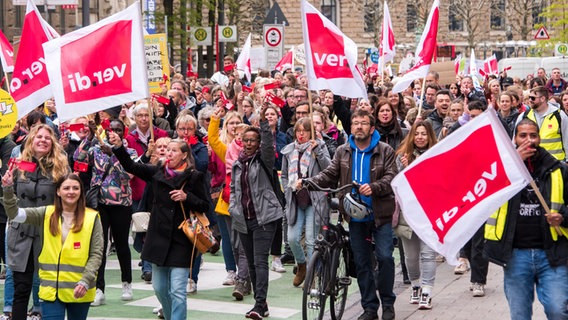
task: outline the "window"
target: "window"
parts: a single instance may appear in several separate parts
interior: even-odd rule
[[[407,32],[415,32],[417,27],[417,24],[418,16],[416,8],[414,4],[408,3],[407,6]]]
[[[491,9],[491,29],[494,30],[504,30],[505,28],[505,0],[496,0],[492,2]]]
[[[449,31],[464,31],[464,26],[463,19],[461,19],[454,5],[451,4],[449,8]]]
[[[336,8],[337,10],[336,0],[322,0],[321,9],[321,13],[325,16],[332,22],[337,25],[337,17]]]
[[[544,11],[545,5],[545,1],[543,1],[535,0],[532,8],[532,12],[533,24],[543,24],[547,21],[545,17],[538,16]]]
[[[22,28],[23,26],[23,17],[25,16],[25,12],[26,6],[22,6],[18,5],[19,6],[14,6],[15,16],[15,27],[18,28]]]

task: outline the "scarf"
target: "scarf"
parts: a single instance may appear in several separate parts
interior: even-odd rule
[[[299,163],[301,177],[306,177],[308,173],[308,170],[311,159],[312,145],[309,141],[301,144],[296,141],[294,143],[294,149],[290,155],[290,159],[288,167],[288,177],[289,179],[288,186],[294,190],[295,190],[297,181],[299,177],[298,174],[298,161]],[[302,153],[301,159],[300,157],[300,153]]]
[[[167,159],[164,167],[165,169],[165,175],[167,179],[173,178],[177,176],[186,170],[187,166],[188,166],[186,162],[183,162],[181,165],[174,169],[169,168],[168,163],[169,165],[169,161]]]

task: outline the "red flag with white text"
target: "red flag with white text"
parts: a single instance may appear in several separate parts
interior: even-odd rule
[[[6,73],[11,73],[14,69],[14,61],[13,56],[14,54],[12,46],[2,31],[0,29],[0,58],[2,66],[2,70]]]
[[[36,6],[32,0],[28,0],[26,10],[20,43],[16,60],[14,65],[14,69],[10,83],[10,92],[18,107],[18,120],[53,96],[52,90],[46,69],[46,61],[42,44],[59,36],[54,30],[41,16]]]
[[[275,66],[275,70],[282,72],[287,69],[294,69],[294,63],[293,65],[294,55],[294,48],[291,48]]]
[[[305,45],[305,54],[306,74],[308,78],[308,85],[310,90],[318,90],[329,89],[335,94],[352,98],[367,97],[366,87],[361,73],[357,67],[357,46],[352,40],[343,34],[341,30],[305,0],[302,0],[302,17],[303,37]]]
[[[387,62],[392,62],[396,54],[395,45],[395,41],[391,18],[388,6],[386,0],[384,1],[383,20],[381,38],[381,42],[379,48],[379,69],[382,70]]]
[[[44,45],[48,74],[52,85],[54,96],[58,110],[58,116],[63,121],[102,110],[114,106],[144,98],[149,97],[140,8],[137,2],[126,9],[96,23],[67,34]]]
[[[529,183],[531,179],[530,175],[493,109],[489,109],[424,153],[393,179],[392,186],[405,218],[412,230],[430,247],[446,257],[450,264],[457,264],[456,257],[460,249],[485,222],[491,214]],[[459,171],[459,179],[455,177]]]
[[[433,59],[435,51],[437,50],[437,37],[439,14],[439,0],[435,0],[430,11],[429,16],[416,51],[415,65],[395,84],[392,90],[395,93],[401,92],[408,88],[413,81],[417,79],[426,77]]]
[[[244,71],[248,81],[250,82],[252,78],[251,76],[252,72],[251,63],[251,35],[249,32],[249,35],[246,40],[242,50],[236,62],[236,66],[238,70],[242,70]]]

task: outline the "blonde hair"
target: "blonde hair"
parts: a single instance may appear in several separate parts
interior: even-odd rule
[[[21,160],[33,162],[34,155],[33,146],[33,142],[39,131],[39,130],[44,129],[48,131],[52,146],[50,151],[44,156],[38,159],[36,159],[42,174],[47,177],[51,177],[52,181],[57,181],[62,177],[70,173],[70,170],[66,153],[57,140],[53,130],[48,124],[40,124],[33,127],[27,136],[26,141],[23,147],[23,150],[19,158]],[[24,171],[21,171],[20,178],[25,179]]]
[[[220,136],[220,140],[227,145],[231,143],[233,138],[229,138],[229,134],[227,130],[227,123],[233,118],[237,118],[239,119],[241,123],[243,123],[243,119],[241,115],[238,112],[234,111],[230,111],[225,115],[224,119],[224,123]]]

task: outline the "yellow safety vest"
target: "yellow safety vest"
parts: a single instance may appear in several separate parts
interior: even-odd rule
[[[485,225],[484,233],[485,239],[495,241],[500,241],[503,235],[506,222],[508,207],[508,201],[489,217]],[[563,190],[564,186],[561,168],[558,168],[551,173],[551,189],[550,208],[551,212],[556,212],[557,214],[564,204],[563,195]],[[562,226],[557,228],[550,226],[550,232],[554,241],[558,240],[558,233],[561,232],[560,236],[563,235],[568,238],[568,230]]]
[[[539,133],[541,140],[540,145],[557,159],[561,161],[565,160],[566,156],[563,145],[561,131],[561,125],[558,120],[557,116],[555,115],[556,111],[544,117],[543,122],[539,129]],[[534,110],[530,109],[526,115],[526,117],[538,123],[534,114]]]
[[[62,237],[60,232],[56,237],[52,235],[49,230],[49,225],[50,219],[55,210],[55,206],[47,206],[44,219],[43,234],[44,234],[42,250],[38,258],[40,283],[39,298],[45,301],[53,301],[57,298],[61,301],[67,303],[75,303],[90,302],[94,301],[96,290],[95,282],[89,283],[89,289],[83,298],[75,299],[74,294],[75,285],[81,280],[89,256],[91,236],[93,231],[94,224],[98,213],[90,208],[86,208],[85,217],[81,231],[77,233],[70,231],[64,243],[62,243]]]

